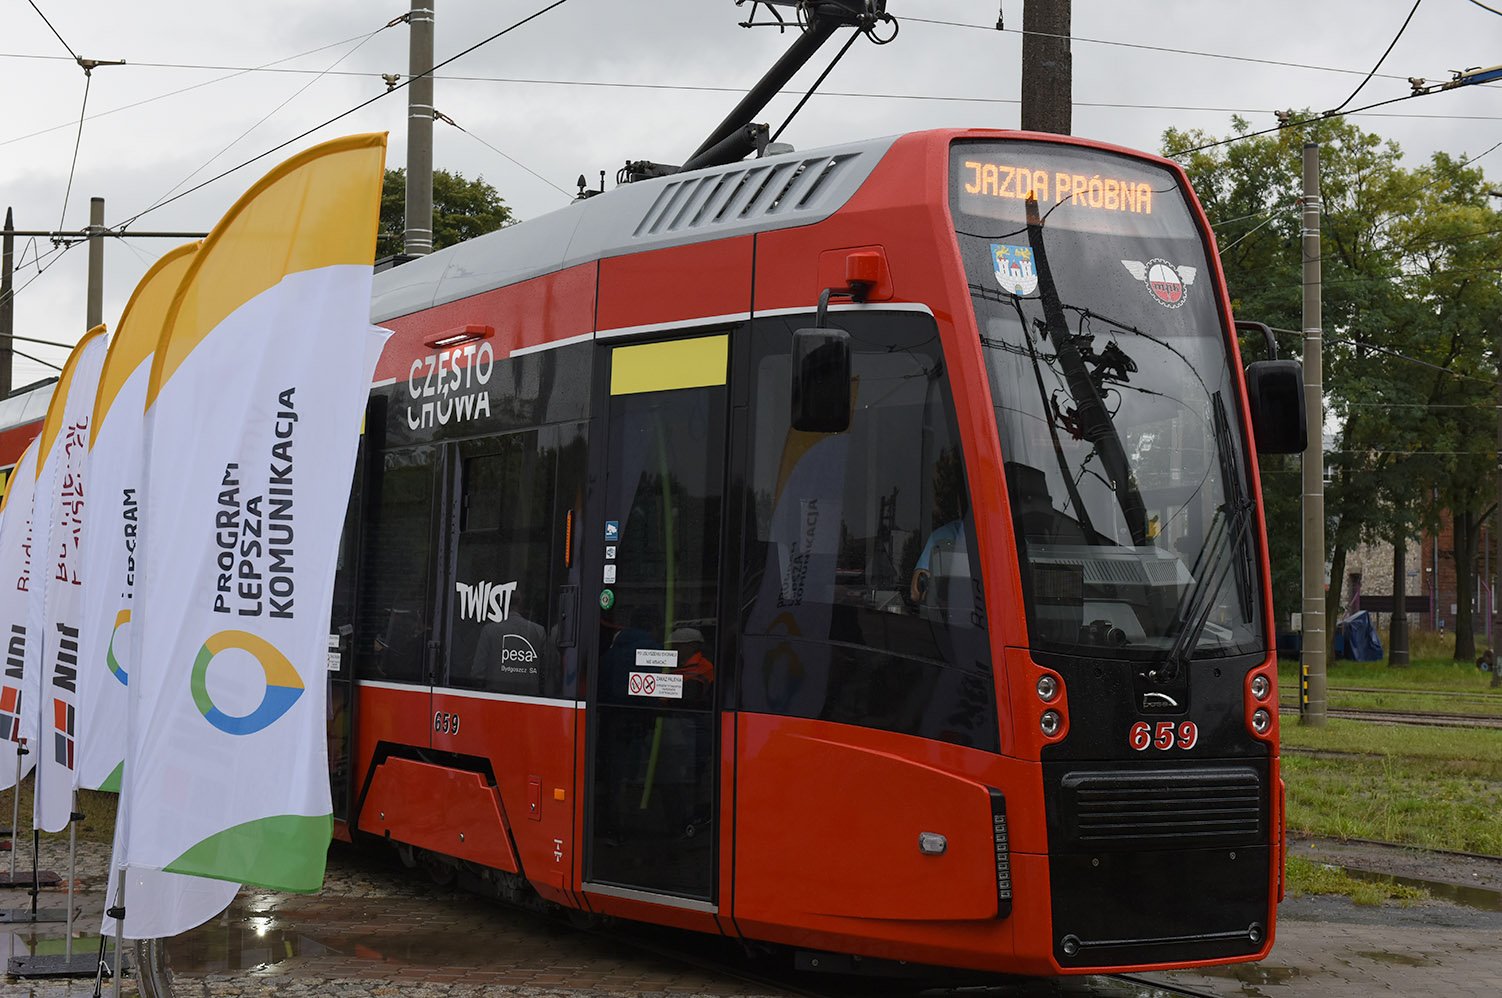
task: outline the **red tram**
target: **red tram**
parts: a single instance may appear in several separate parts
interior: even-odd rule
[[[0,400],[0,496],[9,485],[9,475],[22,456],[26,448],[40,433],[57,380],[54,376],[14,390]]]
[[[716,166],[632,184],[378,274],[372,318],[394,330],[373,386],[342,552],[331,639],[331,759],[340,836],[372,835],[497,895],[811,950],[1014,973],[1051,974],[1253,960],[1270,951],[1282,876],[1282,805],[1268,563],[1252,439],[1285,452],[1303,448],[1296,365],[1262,361],[1244,378],[1213,235],[1181,169],[1170,161],[1074,139],[1004,131],[933,131]]]

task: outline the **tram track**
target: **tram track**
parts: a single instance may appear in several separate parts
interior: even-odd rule
[[[1349,693],[1460,698],[1482,702],[1502,702],[1502,693],[1495,693],[1484,690],[1467,691],[1452,690],[1405,689],[1362,687],[1327,686],[1327,693]]]
[[[1109,974],[1051,977],[1022,977],[870,960],[871,970],[856,974],[836,974],[806,969],[827,955],[843,963],[854,959],[831,954],[809,955],[800,960],[785,952],[758,958],[741,950],[734,939],[710,939],[697,933],[670,931],[665,940],[661,927],[655,927],[650,934],[626,922],[581,930],[600,939],[631,947],[717,976],[767,989],[770,993],[812,998],[939,998],[950,996],[1009,998],[1140,998],[1144,987],[1156,998],[1225,998],[1218,993],[1192,989],[1169,981],[1130,974]],[[777,959],[777,966],[758,965],[759,959]]]
[[[1414,711],[1370,708],[1326,707],[1326,715],[1333,718],[1366,721],[1375,723],[1438,727],[1475,728],[1502,728],[1502,715]],[[1291,702],[1280,702],[1279,707],[1280,714],[1298,714],[1299,704]]]

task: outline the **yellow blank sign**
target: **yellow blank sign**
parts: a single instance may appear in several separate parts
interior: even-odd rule
[[[614,349],[611,382],[611,395],[622,395],[722,385],[726,382],[728,350],[728,335],[720,335],[620,347]]]

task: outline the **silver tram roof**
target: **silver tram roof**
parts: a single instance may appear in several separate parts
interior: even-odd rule
[[[821,222],[847,203],[897,139],[895,135],[820,149],[789,153],[624,185],[542,216],[463,242],[375,275],[371,317],[377,323],[599,259]]]

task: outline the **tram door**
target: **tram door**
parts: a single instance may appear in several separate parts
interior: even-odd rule
[[[591,525],[600,567],[598,655],[586,712],[590,724],[591,786],[585,879],[596,892],[681,899],[690,905],[714,903],[718,754],[716,670],[728,355],[728,334],[613,347],[609,361],[603,522]]]

